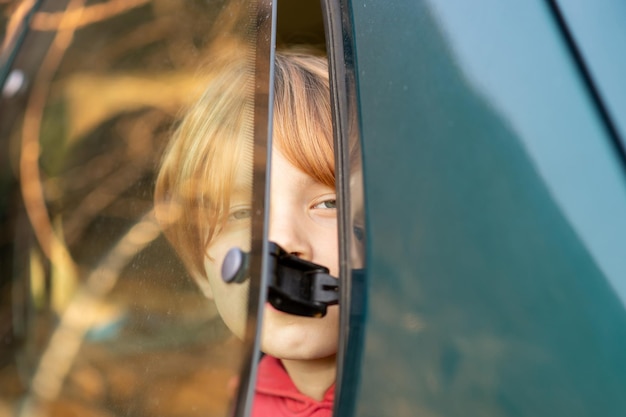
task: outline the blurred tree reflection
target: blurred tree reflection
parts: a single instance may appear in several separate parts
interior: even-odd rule
[[[159,158],[180,113],[201,91],[211,61],[228,54],[243,43],[248,29],[242,22],[247,2],[216,0],[99,0],[44,1],[30,23],[31,31],[13,68],[22,68],[29,83],[22,101],[1,104],[0,127],[9,134],[0,140],[8,155],[11,177],[19,178],[23,204],[3,205],[3,229],[15,231],[0,235],[2,256],[2,272],[13,277],[2,282],[2,315],[14,335],[13,351],[3,355],[0,372],[0,415],[7,415],[96,416],[123,415],[224,416],[241,359],[241,346],[233,340],[217,315],[214,306],[202,297],[162,237],[152,218],[152,189]],[[27,2],[0,1],[4,47],[9,47]],[[25,232],[27,217],[33,234]]]

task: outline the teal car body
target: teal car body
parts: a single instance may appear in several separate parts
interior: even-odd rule
[[[580,9],[596,9],[590,3],[537,1],[510,3],[483,1],[467,3],[426,1],[349,2],[363,160],[366,230],[366,307],[362,314],[363,342],[353,343],[346,356],[362,356],[362,361],[342,388],[353,393],[352,402],[338,414],[353,407],[356,415],[500,416],[621,415],[626,409],[623,389],[626,385],[626,261],[626,195],[623,118],[626,113],[623,76],[624,56],[616,51],[626,32],[613,23],[626,14],[620,2],[605,3],[590,15]]]

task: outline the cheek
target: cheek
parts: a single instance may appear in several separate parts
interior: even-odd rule
[[[232,247],[238,247],[248,251],[249,245],[248,233],[237,233],[220,237],[212,244],[207,252],[210,258],[205,259],[204,265],[207,277],[213,294],[213,298],[219,313],[227,327],[239,338],[244,338],[247,317],[247,313],[249,293],[249,280],[241,284],[228,284],[223,281],[221,275],[221,265],[226,254]]]
[[[247,318],[248,303],[249,295],[249,280],[241,284],[227,284],[221,278],[220,268],[216,268],[210,261],[206,261],[205,265],[214,301],[220,316],[231,332],[241,339],[244,337]]]
[[[221,279],[221,267],[224,259],[229,250],[236,247],[246,252],[250,251],[250,233],[249,228],[242,229],[240,230],[232,231],[225,233],[224,232],[214,239],[207,251],[209,258],[205,259],[205,267],[207,273],[211,272],[213,276],[217,276],[217,278]],[[208,278],[212,278],[210,274]]]
[[[235,287],[229,287],[222,291],[218,291],[215,296],[215,300],[218,311],[224,322],[227,326],[238,338],[243,339],[245,335],[245,330],[247,319],[247,311],[249,291],[249,287],[246,282],[245,284],[235,284]]]
[[[328,268],[333,276],[337,277],[339,268],[338,241],[336,229],[330,231],[326,230],[318,235],[316,239],[315,249],[313,262],[320,264]]]

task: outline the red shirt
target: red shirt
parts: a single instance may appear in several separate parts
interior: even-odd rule
[[[279,359],[266,355],[261,360],[258,367],[257,382],[252,410],[252,417],[332,417],[335,384],[331,385],[326,392],[322,401],[316,401],[299,392],[287,373]]]

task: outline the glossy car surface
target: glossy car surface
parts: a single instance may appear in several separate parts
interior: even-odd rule
[[[583,60],[578,55],[577,26],[571,26],[566,11],[593,6],[582,2],[533,1],[514,4],[490,1],[466,3],[429,1],[381,3],[350,2],[362,146],[367,240],[367,308],[363,315],[365,327],[359,383],[354,399],[355,415],[504,416],[619,415],[625,412],[626,360],[622,350],[626,343],[626,272],[623,252],[626,245],[626,189],[622,138],[615,127],[623,113],[602,92],[624,91],[624,80],[605,79],[601,70],[590,64],[605,46],[599,39],[583,48]],[[615,2],[591,18],[612,20],[623,8]],[[577,16],[579,27],[587,17]]]

